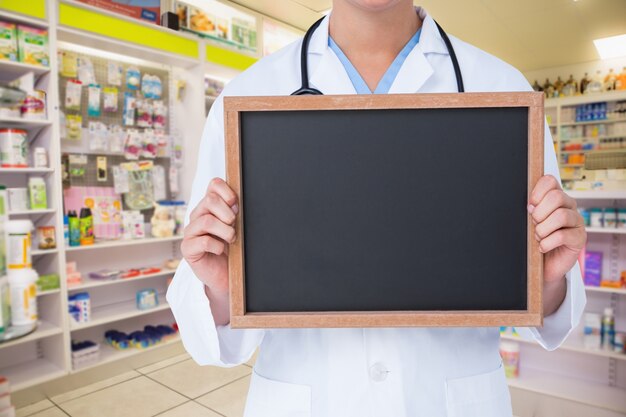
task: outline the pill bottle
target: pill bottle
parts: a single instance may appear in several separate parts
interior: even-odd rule
[[[35,325],[37,321],[37,314],[36,283],[38,276],[34,270],[29,268],[8,270],[8,279],[11,297],[11,312],[12,324],[15,326]]]
[[[6,260],[8,270],[17,269],[29,268],[32,266],[31,251],[31,233],[34,226],[30,220],[11,220],[6,223],[5,229],[7,245],[6,249],[7,253]]]

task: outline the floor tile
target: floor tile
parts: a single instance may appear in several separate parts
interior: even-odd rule
[[[173,391],[145,377],[141,376],[61,404],[61,408],[73,417],[150,417],[184,403],[187,399]]]
[[[111,378],[110,378],[91,384],[85,386],[56,396],[51,397],[51,399],[54,403],[59,404],[69,401],[102,389],[108,387],[112,386],[139,376],[141,375],[135,371],[129,371]]]
[[[212,366],[199,366],[192,360],[187,360],[149,374],[147,376],[179,393],[193,399],[251,373],[251,369],[246,366],[241,366],[230,368],[223,368]]]
[[[193,401],[188,402],[158,415],[158,417],[222,417],[218,414],[201,405]]]
[[[50,400],[46,399],[41,401],[40,401],[21,408],[16,411],[16,417],[26,417],[38,412],[55,406]]]
[[[47,408],[47,409],[36,413],[29,416],[30,417],[68,417],[68,415],[59,408],[55,407],[51,407],[53,408]]]
[[[227,417],[243,417],[244,408],[250,382],[250,375],[219,389],[209,393],[197,399],[197,402],[210,408]]]
[[[154,363],[150,365],[137,369],[137,371],[143,374],[147,374],[155,371],[186,360],[190,359],[189,355],[185,353],[185,354],[178,355],[159,362]]]

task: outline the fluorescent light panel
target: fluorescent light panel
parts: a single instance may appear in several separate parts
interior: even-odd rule
[[[606,59],[622,57],[626,57],[626,34],[619,35],[605,38],[597,39],[593,41],[596,48],[601,58],[602,59]]]

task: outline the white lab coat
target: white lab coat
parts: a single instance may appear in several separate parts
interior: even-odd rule
[[[251,417],[312,416],[316,417],[417,416],[433,417],[448,416],[504,417],[511,415],[510,398],[499,354],[499,330],[495,328],[393,328],[233,330],[228,326],[216,327],[201,283],[183,260],[168,291],[167,297],[179,327],[185,348],[198,363],[203,365],[234,366],[247,361],[259,346],[259,354],[252,376],[245,415]],[[408,56],[391,87],[389,93],[456,92],[456,82],[447,49],[431,17],[418,7],[423,24],[419,43]],[[288,95],[300,86],[300,40],[257,63],[228,84],[223,95]],[[530,91],[529,84],[519,71],[500,60],[451,36],[468,92]],[[223,113],[223,102],[220,96],[213,105],[204,130],[200,147],[197,171],[189,204],[190,211],[203,196],[211,178],[225,176]],[[547,349],[556,349],[579,321],[585,302],[585,293],[577,264],[567,275],[567,296],[558,311],[545,319],[543,328],[518,329],[527,336],[534,338]],[[315,32],[309,46],[310,85],[327,94],[354,94],[355,90],[341,63],[328,46],[328,17]],[[546,128],[545,143],[545,172],[558,177],[558,169],[550,133]]]

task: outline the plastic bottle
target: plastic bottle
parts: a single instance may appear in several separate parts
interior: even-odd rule
[[[79,220],[75,211],[71,210],[68,213],[69,240],[69,246],[80,246],[80,227]]]
[[[9,326],[11,322],[10,305],[10,293],[8,279],[6,276],[0,277],[0,337],[7,331]]]
[[[90,245],[94,243],[93,224],[93,219],[92,214],[90,208],[85,207],[80,210],[80,219],[79,223],[80,231],[80,245]]]
[[[15,270],[9,270],[8,275],[8,279],[11,296],[11,309],[12,325],[17,326],[35,325],[37,320],[36,282],[38,277],[37,273],[33,269],[27,268]]]
[[[64,237],[64,243],[67,248],[69,245],[69,219],[67,215],[66,214],[63,218],[63,223],[64,229],[63,227]]]
[[[32,264],[31,251],[31,244],[32,238],[31,233],[34,227],[32,222],[29,220],[11,220],[6,223],[7,255],[7,266],[9,270],[14,269],[30,268]]]
[[[608,350],[612,350],[613,348],[615,336],[615,324],[614,313],[613,308],[608,307],[604,309],[604,313],[602,318],[601,331],[601,344],[604,349]]]

